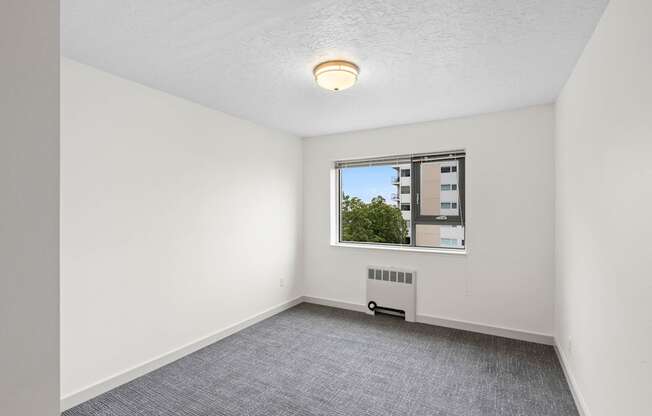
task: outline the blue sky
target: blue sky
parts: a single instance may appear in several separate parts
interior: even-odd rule
[[[391,198],[391,194],[396,192],[396,187],[392,185],[392,177],[396,176],[397,172],[392,168],[388,166],[374,166],[372,167],[366,167],[344,168],[341,170],[342,184],[342,189],[344,194],[358,197],[366,202],[370,202],[372,198],[380,195],[384,197],[388,203],[393,205]]]

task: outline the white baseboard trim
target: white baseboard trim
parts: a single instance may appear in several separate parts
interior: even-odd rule
[[[554,345],[554,339],[552,335],[538,333],[525,331],[470,322],[421,314],[417,314],[416,321],[421,323],[463,330],[514,339],[537,343],[549,345]],[[366,305],[310,296],[304,296],[304,302],[350,310],[360,312],[366,312]]]
[[[577,382],[571,370],[570,364],[563,351],[555,339],[554,347],[561,365],[568,384],[580,416],[591,416],[585,400],[578,387]]]
[[[554,345],[554,339],[552,335],[545,334],[497,326],[447,318],[437,317],[424,314],[417,314],[417,322],[433,325],[479,333],[507,338],[542,344],[549,345]]]
[[[63,397],[60,402],[61,411],[69,409],[90,399],[146,374],[220,340],[261,321],[303,302],[302,296],[275,306],[244,320],[227,327],[209,336],[190,343],[177,349],[161,355],[151,360],[118,374],[114,375],[85,388]]]
[[[303,296],[303,302],[309,303],[337,308],[342,309],[350,310],[358,312],[366,312],[367,308],[366,305],[340,301],[332,299],[324,298],[309,296]]]

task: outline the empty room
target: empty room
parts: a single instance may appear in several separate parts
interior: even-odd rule
[[[652,416],[652,18],[652,0],[3,0],[0,4],[0,416]]]

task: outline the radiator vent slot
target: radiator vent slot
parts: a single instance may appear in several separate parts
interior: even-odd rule
[[[369,268],[367,272],[367,276],[369,280],[378,280],[394,282],[407,284],[412,285],[413,283],[413,272],[399,271],[395,269],[389,269]]]

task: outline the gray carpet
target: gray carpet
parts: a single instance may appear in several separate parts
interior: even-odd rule
[[[421,324],[407,323],[395,317],[377,316],[307,304],[301,304],[164,367],[65,412],[64,416],[259,416],[291,415],[356,416],[386,415],[391,416],[561,416],[578,415],[553,347]]]

